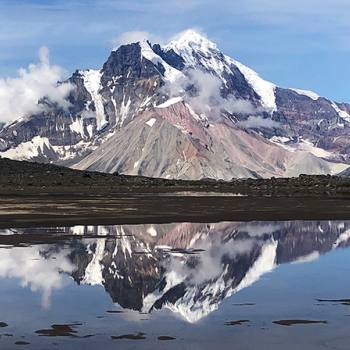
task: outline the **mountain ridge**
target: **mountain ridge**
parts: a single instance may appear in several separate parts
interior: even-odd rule
[[[234,177],[273,177],[297,176],[302,173],[311,174],[336,174],[348,169],[350,161],[348,153],[349,141],[346,136],[350,130],[350,105],[331,101],[312,92],[298,89],[284,89],[263,79],[254,71],[221,52],[216,45],[204,36],[189,29],[166,45],[152,44],[147,40],[122,46],[112,51],[101,70],[78,70],[67,80],[75,87],[67,98],[71,105],[67,110],[44,100],[48,107],[46,111],[19,119],[0,130],[0,155],[13,159],[51,162],[81,169],[170,178],[195,179],[206,177],[228,180]],[[157,128],[157,120],[162,122],[161,128]]]

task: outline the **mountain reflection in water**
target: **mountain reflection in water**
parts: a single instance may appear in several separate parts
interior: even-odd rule
[[[103,286],[113,302],[123,309],[128,309],[148,313],[161,309],[169,309],[190,323],[196,323],[218,308],[223,300],[251,285],[283,263],[301,263],[311,261],[330,251],[350,244],[350,222],[336,221],[322,222],[306,221],[292,222],[254,222],[246,223],[228,222],[212,224],[195,224],[191,223],[146,225],[100,226],[78,226],[69,228],[0,230],[0,279],[19,279],[21,287],[29,287],[32,291],[42,293],[42,307],[49,309],[53,291],[65,289],[67,282],[66,276],[71,276],[78,285]],[[17,236],[16,242],[11,245],[8,238],[12,235]],[[45,243],[46,237],[51,237],[50,245]]]

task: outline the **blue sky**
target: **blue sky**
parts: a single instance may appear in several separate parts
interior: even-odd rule
[[[256,70],[263,77],[285,87],[294,87],[313,90],[324,96],[340,101],[350,101],[348,85],[350,78],[349,54],[350,50],[350,0],[173,0],[0,0],[0,78],[16,76],[17,69],[37,60],[38,49],[45,44],[50,50],[51,61],[71,72],[77,68],[95,68],[101,66],[107,57],[115,39],[124,32],[133,31],[147,31],[165,41],[174,34],[190,27],[200,28],[204,32],[227,54]]]

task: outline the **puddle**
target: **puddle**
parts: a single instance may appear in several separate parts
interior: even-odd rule
[[[213,350],[216,346],[222,350],[231,350],[233,343],[239,349],[253,349],[257,347],[272,350],[301,348],[319,350],[319,344],[323,344],[323,349],[347,349],[350,326],[346,323],[350,299],[333,297],[346,296],[350,289],[350,221],[270,221],[265,222],[178,223],[133,225],[56,227],[48,228],[16,228],[0,233],[0,296],[2,301],[0,329],[0,348],[8,350],[22,346],[31,349],[52,349],[69,350],[73,348],[113,350],[118,346],[130,350],[139,342],[140,349],[159,350],[166,348]],[[344,305],[344,307],[328,307],[328,305]],[[314,331],[322,327],[322,332]]]

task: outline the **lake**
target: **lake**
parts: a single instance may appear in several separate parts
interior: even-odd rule
[[[350,338],[350,221],[278,221],[266,222],[187,223],[103,226],[86,226],[16,229],[0,229],[0,349],[12,349],[22,347],[28,349],[137,349],[296,349],[349,349]]]

